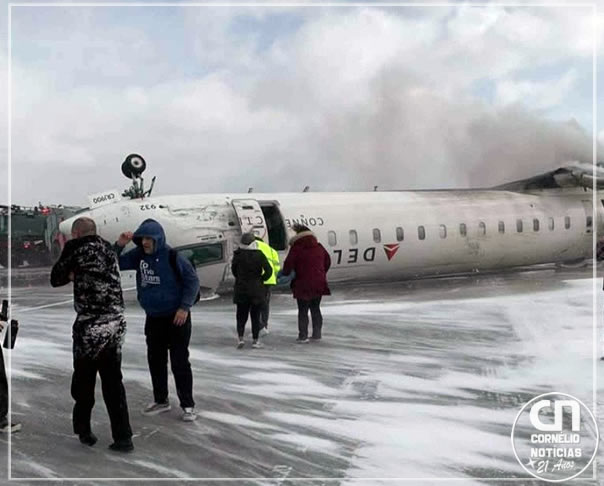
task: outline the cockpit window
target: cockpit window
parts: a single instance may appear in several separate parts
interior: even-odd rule
[[[177,249],[178,253],[188,259],[193,265],[195,267],[201,266],[222,261],[224,257],[223,247],[223,243],[213,243],[211,244],[204,244],[183,248]]]

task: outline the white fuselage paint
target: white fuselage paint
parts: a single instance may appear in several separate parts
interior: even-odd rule
[[[176,248],[204,243],[224,242],[224,260],[198,268],[201,285],[212,288],[231,285],[230,261],[241,234],[241,223],[232,204],[233,200],[251,200],[277,203],[287,227],[296,222],[306,224],[332,256],[332,267],[329,273],[329,281],[401,279],[465,273],[547,263],[573,261],[592,257],[592,229],[586,222],[592,211],[592,193],[577,189],[561,189],[521,193],[497,190],[371,192],[367,193],[321,193],[231,194],[158,196],[137,200],[121,200],[96,207],[78,215],[92,217],[97,223],[99,234],[110,241],[115,241],[122,231],[133,231],[144,219],[153,218],[163,225],[170,245]],[[597,204],[597,226],[602,225],[601,208]],[[62,231],[68,233],[72,219],[62,224]],[[419,239],[420,227],[424,228],[425,238]],[[460,233],[460,224],[465,224],[466,235]],[[518,221],[522,221],[522,232],[517,231]],[[397,251],[384,245],[398,245]],[[283,259],[287,251],[279,251]],[[288,237],[293,234],[288,227]]]

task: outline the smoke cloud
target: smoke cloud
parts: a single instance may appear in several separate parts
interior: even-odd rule
[[[17,10],[13,16],[12,190],[14,202],[86,204],[86,195],[129,184],[120,174],[120,164],[128,153],[140,153],[148,162],[147,176],[157,175],[156,194],[215,192],[245,192],[251,185],[255,192],[301,191],[308,184],[312,191],[398,189],[490,187],[545,172],[573,160],[591,161],[591,50],[591,9],[510,9],[494,8],[393,9],[365,8],[236,10],[203,8],[171,11],[148,9],[89,9]]]

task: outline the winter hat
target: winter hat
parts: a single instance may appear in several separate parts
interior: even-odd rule
[[[292,229],[296,234],[307,231],[310,231],[310,229],[306,226],[298,223],[294,223],[293,227],[292,225]]]
[[[244,233],[241,238],[241,244],[246,245],[246,246],[249,245],[255,241],[255,237],[253,233],[249,232],[248,233]]]

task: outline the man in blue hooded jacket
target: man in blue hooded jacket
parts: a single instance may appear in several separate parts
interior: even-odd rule
[[[171,410],[168,395],[168,379],[167,364],[169,351],[171,365],[180,405],[184,412],[182,419],[187,422],[196,420],[195,405],[192,392],[193,382],[188,348],[191,335],[191,323],[190,310],[199,291],[199,281],[195,270],[190,262],[166,244],[164,230],[158,222],[152,219],[146,219],[134,233],[126,232],[121,234],[116,244],[121,270],[136,270],[136,277],[138,300],[146,314],[145,329],[148,362],[153,386],[154,401],[142,411],[146,415],[154,415]],[[121,255],[122,249],[132,239],[137,247]]]

